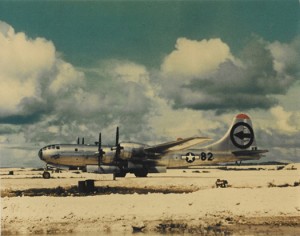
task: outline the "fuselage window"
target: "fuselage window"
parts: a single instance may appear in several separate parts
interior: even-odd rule
[[[76,147],[75,149],[76,153],[78,150]]]
[[[56,146],[56,149],[60,149],[60,147],[58,146]]]

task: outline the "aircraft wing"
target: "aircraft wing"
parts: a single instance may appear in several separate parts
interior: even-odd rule
[[[155,153],[163,153],[169,151],[176,151],[185,149],[198,144],[206,142],[211,140],[210,138],[204,137],[192,137],[188,138],[182,139],[176,141],[168,142],[152,146],[148,147],[144,149],[146,152]]]

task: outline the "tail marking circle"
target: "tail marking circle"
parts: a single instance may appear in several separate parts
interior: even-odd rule
[[[250,147],[252,144],[254,140],[254,133],[252,127],[248,124],[244,122],[239,122],[235,124],[234,124],[230,132],[230,138],[233,144],[237,147],[241,149],[245,149]]]

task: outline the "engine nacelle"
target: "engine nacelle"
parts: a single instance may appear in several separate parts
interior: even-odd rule
[[[132,173],[136,172],[134,171],[144,170],[146,169],[148,173],[166,173],[166,166],[144,166],[143,164],[139,163],[133,163],[129,161],[128,164],[128,170]]]
[[[129,161],[128,164],[128,169],[131,171],[133,171],[137,170],[144,169],[143,165],[141,164],[133,163]]]
[[[115,173],[120,171],[120,169],[116,166],[112,166],[102,165],[99,167],[96,165],[87,165],[86,168],[87,172],[90,173],[108,174],[110,174]]]
[[[164,166],[152,166],[154,167],[150,167],[148,170],[149,173],[165,173],[167,172],[167,168]]]
[[[132,143],[121,143],[122,151],[121,149],[120,157],[121,159],[126,160],[131,159],[133,157],[143,157],[145,155],[144,150],[145,145],[144,144]]]

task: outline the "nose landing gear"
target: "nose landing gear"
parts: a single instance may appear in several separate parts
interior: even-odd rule
[[[42,175],[44,179],[50,179],[51,177],[49,170],[48,172],[49,168],[47,164]]]
[[[51,177],[50,172],[46,171],[44,171],[42,175],[44,179],[49,179]]]

